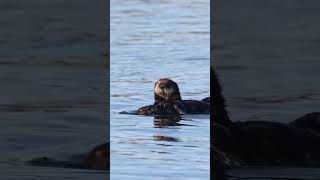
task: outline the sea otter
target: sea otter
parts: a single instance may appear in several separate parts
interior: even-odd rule
[[[273,122],[259,121],[233,122],[228,118],[228,114],[225,108],[224,99],[222,95],[220,86],[216,74],[212,68],[211,72],[214,87],[213,106],[213,116],[212,130],[214,134],[213,139],[213,147],[217,149],[217,152],[221,152],[233,160],[233,164],[252,165],[278,165],[297,166],[320,165],[320,129],[319,127],[320,113],[310,113],[299,118],[288,124]],[[221,164],[221,157],[220,160],[215,162],[217,165]]]
[[[155,102],[151,105],[139,108],[136,114],[143,115],[172,115],[193,114],[210,114],[210,98],[206,98],[200,101],[194,100],[182,100],[179,89],[177,83],[167,78],[164,78],[157,81],[154,86],[154,96]]]

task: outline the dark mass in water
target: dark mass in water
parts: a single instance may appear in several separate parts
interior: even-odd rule
[[[99,145],[94,148],[87,154],[83,156],[79,156],[80,159],[76,161],[78,162],[56,160],[56,159],[51,158],[47,157],[36,158],[29,161],[27,163],[34,166],[58,167],[63,168],[70,168],[83,169],[102,170],[109,171],[110,169],[110,143],[105,143],[101,145]]]
[[[212,118],[213,116],[212,130],[214,134],[212,143],[216,153],[216,162],[217,167],[222,165],[228,167],[236,164],[239,165],[269,165],[276,166],[280,165],[287,166],[320,166],[320,113],[309,113],[287,124],[275,122],[257,121],[237,122],[233,122],[229,119],[221,89],[216,73],[212,70],[211,77],[213,85],[213,93],[212,97],[213,111]],[[234,161],[231,164],[230,160]]]
[[[216,124],[217,123],[226,126],[228,126],[232,124],[231,119],[230,121],[226,107],[225,100],[222,94],[222,89],[218,79],[217,75],[214,70],[211,69],[210,71],[211,79],[211,88],[213,88],[212,91],[212,106],[213,110],[212,114],[212,118]]]
[[[172,115],[193,114],[210,114],[210,98],[206,98],[200,101],[196,100],[182,100],[179,89],[177,83],[167,78],[163,78],[158,80],[155,84],[154,89],[154,98],[155,100],[153,104],[151,105],[139,108],[136,114],[143,115]]]

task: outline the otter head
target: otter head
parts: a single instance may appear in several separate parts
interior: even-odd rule
[[[159,79],[155,84],[154,90],[155,98],[155,102],[171,102],[180,101],[182,100],[180,94],[178,86],[175,82],[169,79],[165,78],[161,79]]]

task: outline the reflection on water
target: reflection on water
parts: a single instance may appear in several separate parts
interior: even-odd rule
[[[152,104],[154,100],[153,89],[155,81],[161,78],[171,78],[178,83],[183,99],[193,99],[200,100],[209,96],[209,63],[209,31],[209,0],[170,1],[162,0],[151,1],[137,0],[133,1],[129,0],[120,1],[112,0],[111,5],[111,139],[111,179],[131,179],[209,179],[210,135],[210,121],[208,115],[183,116],[182,118],[142,116],[118,112],[133,112],[140,107]]]
[[[158,116],[154,117],[154,127],[160,128],[170,126],[180,126],[183,125],[178,122],[181,120],[181,117],[169,116]]]
[[[155,117],[154,118],[154,127],[157,128],[165,128],[171,126],[194,126],[188,123],[183,123],[180,121],[186,120],[188,119],[178,116],[157,116]]]
[[[320,75],[319,68],[320,64],[319,37],[320,27],[318,22],[320,1],[311,1],[271,0],[263,2],[253,1],[235,1],[225,0],[215,4],[213,22],[214,34],[213,58],[215,62],[215,67],[220,77],[226,98],[231,119],[235,121],[260,120],[282,122],[289,122],[309,112],[320,111],[319,107],[320,103],[319,98],[320,84],[318,83]],[[296,168],[246,167],[231,170],[230,174],[243,179],[292,179],[296,178],[303,179],[319,179],[319,168]]]
[[[179,141],[178,138],[165,136],[156,136],[155,134],[154,139],[156,141],[165,141],[174,142],[178,142]]]

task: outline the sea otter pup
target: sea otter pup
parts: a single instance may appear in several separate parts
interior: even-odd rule
[[[235,162],[245,165],[292,165],[297,166],[301,165],[305,166],[312,165],[320,166],[320,134],[319,127],[320,113],[311,113],[301,117],[288,124],[273,122],[258,121],[236,122],[232,122],[228,119],[227,112],[225,108],[224,102],[219,83],[215,73],[212,71],[214,88],[213,105],[213,118],[215,118],[212,125],[212,130],[214,134],[213,139],[213,147],[227,155]]]
[[[167,78],[163,78],[158,80],[155,84],[154,89],[154,97],[155,101],[153,105],[151,105],[139,108],[136,114],[143,115],[172,115],[193,114],[210,114],[210,99],[206,98],[200,101],[194,100],[182,100],[178,86],[175,82]]]

